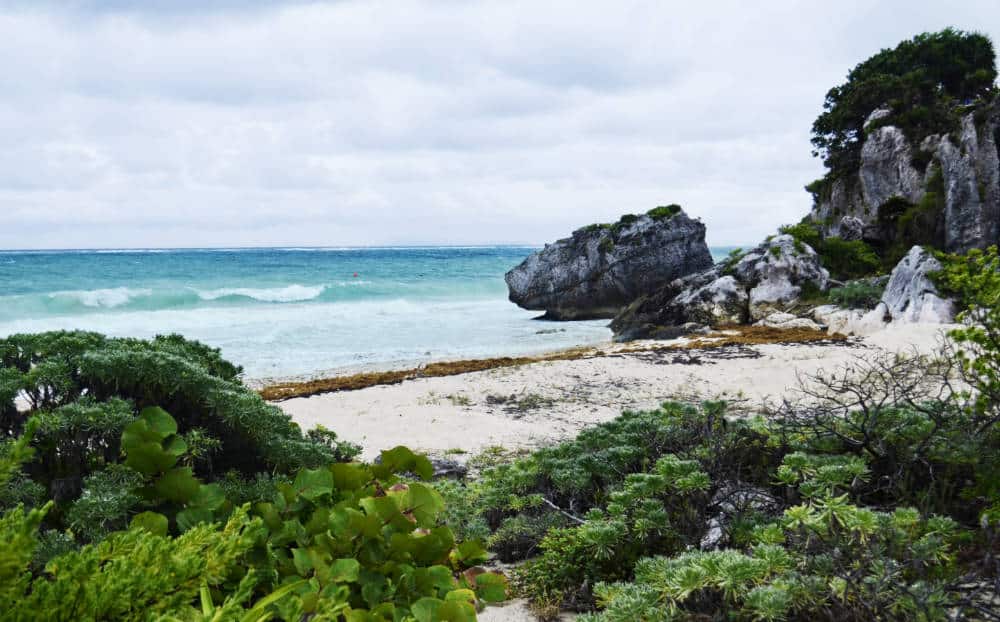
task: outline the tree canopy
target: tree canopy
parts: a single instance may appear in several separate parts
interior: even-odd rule
[[[985,35],[948,28],[939,32],[921,34],[890,49],[885,49],[853,68],[843,84],[833,87],[826,95],[822,112],[812,125],[814,155],[821,156],[833,175],[855,169],[863,140],[866,120],[873,111],[883,107],[889,110],[889,115],[877,121],[881,125],[891,124],[901,128],[915,144],[930,134],[951,131],[958,123],[956,104],[965,104],[992,94],[997,75],[993,42]]]

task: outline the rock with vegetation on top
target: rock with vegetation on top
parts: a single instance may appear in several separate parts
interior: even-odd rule
[[[716,326],[757,322],[777,312],[784,312],[797,304],[804,293],[821,292],[828,287],[828,272],[820,266],[818,256],[812,248],[786,234],[769,239],[749,253],[736,255],[710,269],[672,282],[652,293],[637,300],[619,314],[611,324],[616,340],[623,341],[642,338],[653,338],[665,332],[665,327],[679,327],[691,323]]]
[[[689,217],[677,205],[657,208],[643,215],[625,215],[617,223],[588,226],[573,232],[572,236],[547,245],[506,274],[510,300],[526,309],[545,311],[545,318],[562,320],[610,318],[635,299],[681,277],[709,268],[713,260],[705,241],[705,225]]]
[[[956,253],[996,244],[1000,238],[1000,162],[997,143],[1000,139],[1000,98],[996,90],[997,69],[992,41],[980,33],[948,29],[922,34],[885,49],[851,69],[845,82],[829,90],[811,131],[815,155],[822,157],[828,173],[807,187],[815,199],[810,219],[826,236],[853,240],[860,220],[864,240],[876,248],[883,259],[895,264],[914,244],[925,245]]]

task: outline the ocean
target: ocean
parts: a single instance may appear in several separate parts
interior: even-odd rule
[[[0,251],[0,335],[60,329],[83,329],[115,336],[151,337],[157,334],[178,333],[220,348],[226,358],[244,367],[247,379],[260,380],[402,366],[435,360],[529,354],[604,341],[611,336],[605,320],[557,323],[531,321],[539,312],[525,311],[508,302],[503,274],[535,249],[530,247],[486,247],[305,248]],[[712,248],[716,260],[725,256],[732,247]]]

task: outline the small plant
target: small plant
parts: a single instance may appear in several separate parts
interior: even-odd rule
[[[450,394],[445,396],[446,398],[452,405],[462,407],[467,407],[472,405],[472,400],[467,395],[461,394]]]

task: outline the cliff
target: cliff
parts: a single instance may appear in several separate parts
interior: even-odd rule
[[[858,167],[835,177],[830,176],[809,187],[816,199],[809,218],[827,236],[864,240],[883,249],[894,246],[907,250],[912,243],[921,243],[958,253],[995,244],[1000,240],[1000,159],[997,152],[1000,139],[1000,98],[976,106],[955,109],[961,123],[952,133],[929,135],[918,144],[911,144],[903,130],[893,125],[880,125],[889,113],[884,109],[875,110],[868,118]]]

